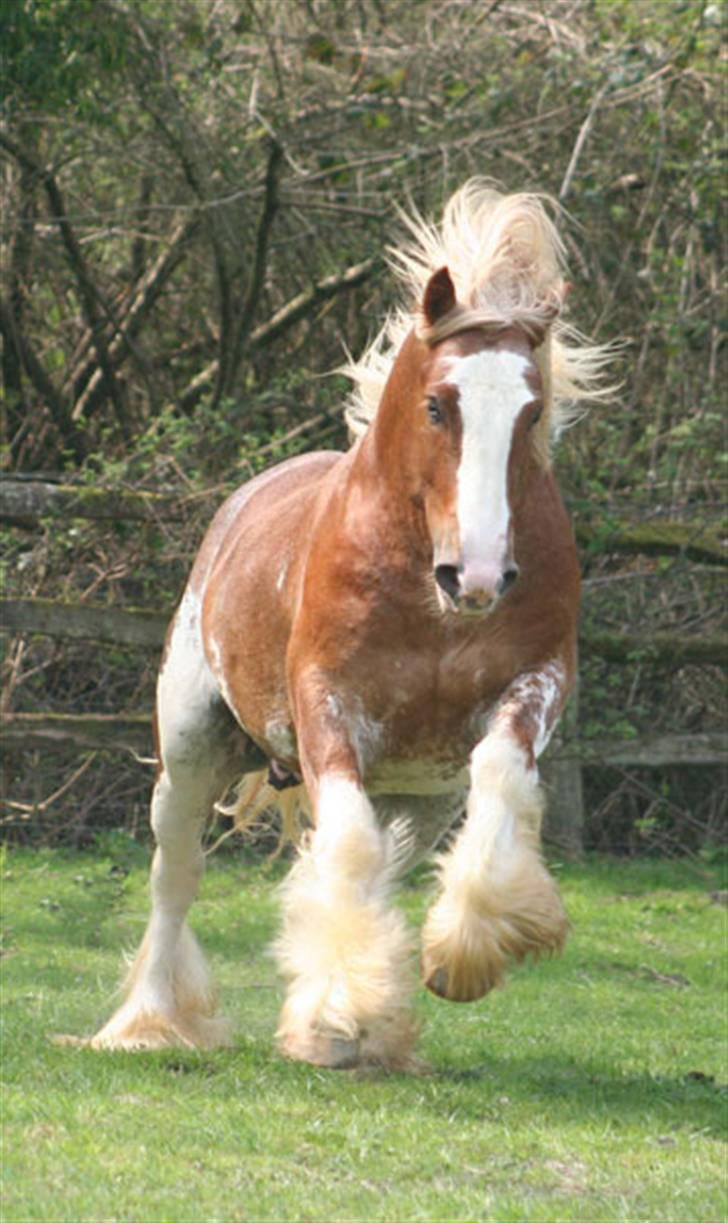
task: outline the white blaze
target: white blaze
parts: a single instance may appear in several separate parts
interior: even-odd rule
[[[510,514],[508,502],[508,463],[514,426],[522,408],[534,397],[526,378],[529,362],[522,354],[506,350],[492,350],[452,359],[448,371],[448,381],[458,388],[462,427],[462,446],[458,477],[457,506],[461,556],[466,586],[470,569],[474,580],[470,585],[478,585],[478,576],[485,580],[497,571],[497,582],[508,545]]]

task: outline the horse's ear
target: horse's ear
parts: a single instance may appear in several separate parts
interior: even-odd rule
[[[573,287],[571,282],[562,279],[552,290],[541,308],[541,318],[539,322],[529,328],[532,341],[537,348],[545,341],[546,334],[553,323],[560,314],[567,298]]]
[[[442,267],[430,277],[425,290],[422,309],[426,321],[430,327],[434,325],[454,308],[456,301],[455,289],[447,267]]]
[[[573,284],[566,280],[560,280],[552,289],[549,294],[548,298],[544,304],[544,322],[546,327],[550,326],[553,321],[560,315],[567,298],[573,288]]]
[[[556,284],[552,291],[550,304],[551,314],[552,318],[548,321],[552,321],[560,314],[569,295],[574,287],[572,282],[563,279]]]

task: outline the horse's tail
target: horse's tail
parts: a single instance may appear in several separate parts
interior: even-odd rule
[[[268,812],[277,814],[280,820],[279,840],[274,856],[278,856],[287,845],[299,845],[305,828],[311,824],[311,808],[307,792],[303,783],[279,790],[270,785],[268,769],[245,774],[236,785],[230,802],[219,802],[215,807],[216,812],[233,820],[232,828],[216,841],[212,849],[216,847],[233,832],[244,832],[252,827]]]

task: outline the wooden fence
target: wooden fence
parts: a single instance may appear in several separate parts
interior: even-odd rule
[[[547,834],[565,851],[579,852],[583,830],[582,767],[598,765],[623,769],[728,764],[728,739],[724,733],[674,734],[624,741],[580,739],[574,702],[544,763],[544,774],[551,796]],[[33,530],[44,518],[75,517],[103,520],[172,521],[190,509],[181,499],[133,491],[71,486],[43,481],[0,478],[0,523]],[[166,611],[64,603],[53,600],[0,598],[0,630],[10,633],[46,634],[61,639],[109,643],[146,650],[160,650],[170,613]],[[151,711],[115,715],[6,712],[0,715],[1,747],[9,753],[31,746],[127,752],[146,759],[152,755]],[[576,524],[581,547],[630,553],[681,555],[698,562],[725,566],[727,558],[715,533],[670,522],[637,525],[612,520],[597,524]],[[596,655],[619,665],[639,659],[665,665],[723,664],[728,656],[728,634],[688,638],[664,632],[647,635],[583,632],[579,644],[583,656]]]

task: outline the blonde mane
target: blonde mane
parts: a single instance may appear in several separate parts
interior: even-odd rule
[[[407,303],[393,313],[362,358],[343,369],[355,386],[345,414],[354,438],[363,435],[376,413],[385,383],[402,342],[412,328],[430,345],[470,327],[497,329],[516,324],[544,340],[536,352],[543,378],[546,398],[543,427],[544,450],[576,416],[578,402],[603,399],[613,390],[602,385],[602,371],[614,353],[610,346],[591,344],[558,316],[566,294],[564,245],[546,208],[559,209],[548,197],[526,193],[504,195],[484,179],[470,179],[447,202],[439,228],[416,213],[400,213],[411,239],[400,248],[390,248],[390,264],[405,287]],[[431,274],[446,265],[456,290],[457,306],[433,327],[428,327],[419,309]]]

